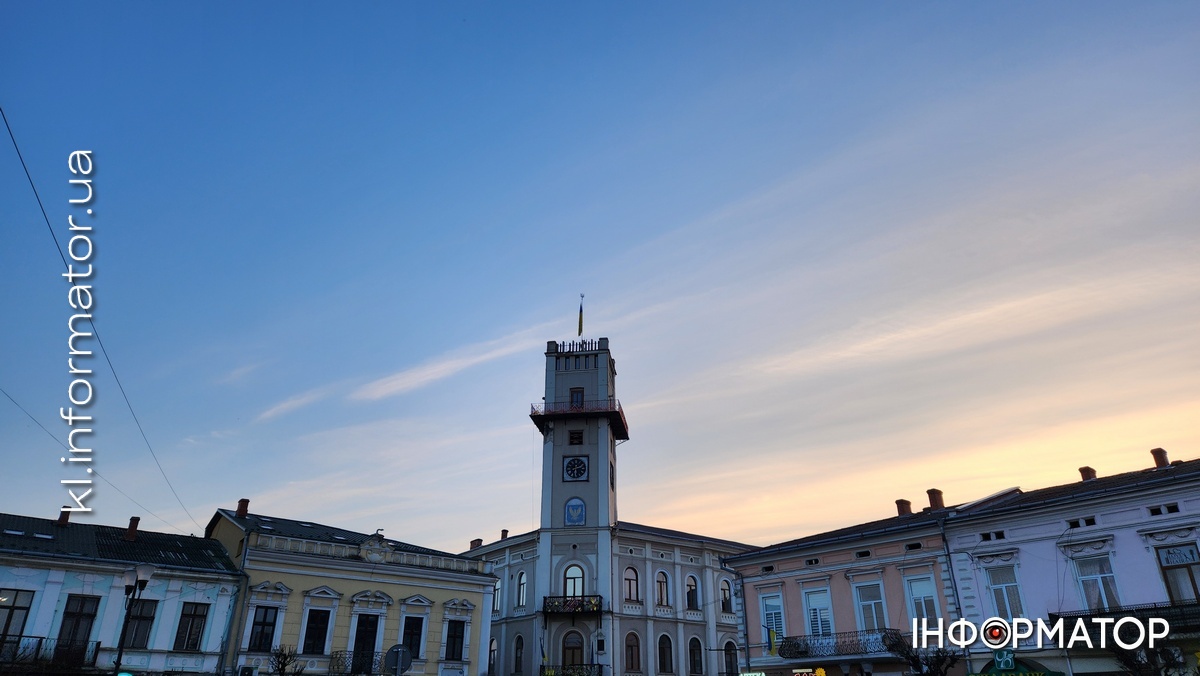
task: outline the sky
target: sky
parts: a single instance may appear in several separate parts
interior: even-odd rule
[[[585,338],[609,337],[631,439],[617,448],[620,519],[763,545],[894,514],[896,498],[922,506],[934,486],[954,505],[1016,485],[1027,489],[1076,481],[1084,464],[1104,475],[1150,467],[1155,446],[1183,460],[1200,454],[1200,5],[1189,3],[448,2],[444,3],[4,3],[0,30],[0,102],[45,209],[45,220],[9,138],[0,151],[0,511],[53,518],[69,499],[62,481],[86,476],[65,463],[69,286],[55,241],[67,245],[69,216],[89,219],[95,326],[108,352],[90,358],[93,490],[75,519],[120,526],[137,514],[144,529],[199,534],[215,510],[249,497],[252,512],[329,524],[449,551],[536,528],[542,444],[528,409],[543,396],[545,342],[575,339],[580,294],[585,294]],[[66,159],[73,150],[91,150],[94,214],[83,217]]]

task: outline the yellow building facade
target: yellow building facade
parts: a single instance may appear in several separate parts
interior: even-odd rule
[[[368,535],[315,523],[249,513],[249,500],[242,499],[236,510],[219,509],[206,527],[206,536],[220,541],[247,577],[228,639],[229,663],[238,675],[272,672],[272,655],[293,648],[297,667],[302,666],[305,674],[378,674],[383,672],[384,654],[393,646],[402,644],[413,658],[409,674],[428,676],[482,676],[487,670],[492,597],[496,580],[485,561],[390,540],[379,533]]]

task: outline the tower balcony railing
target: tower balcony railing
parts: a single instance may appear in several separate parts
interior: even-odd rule
[[[578,664],[576,665],[541,665],[539,672],[539,676],[603,676],[603,665],[597,664]]]
[[[1112,606],[1108,608],[1092,609],[1054,613],[1049,613],[1049,618],[1052,622],[1059,618],[1071,620],[1075,619],[1135,617],[1141,619],[1157,618],[1166,620],[1169,624],[1173,634],[1179,632],[1200,632],[1200,601],[1186,601],[1117,606]]]
[[[589,595],[585,596],[545,596],[543,604],[543,612],[550,614],[576,614],[599,613],[603,611],[603,598],[598,595]]]
[[[888,646],[902,637],[901,631],[894,629],[880,629],[878,630],[833,633],[826,635],[807,635],[783,637],[778,647],[778,656],[788,659],[816,658],[855,655],[873,655],[890,653]]]
[[[532,403],[530,417],[544,435],[547,422],[554,419],[575,417],[585,415],[607,417],[614,436],[618,439],[625,440],[629,439],[627,422],[620,402],[612,397],[601,399]]]

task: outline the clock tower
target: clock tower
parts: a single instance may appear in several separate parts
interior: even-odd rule
[[[544,402],[532,407],[531,417],[543,435],[543,467],[541,529],[579,528],[606,529],[617,523],[616,482],[616,444],[629,438],[624,413],[615,395],[615,363],[609,351],[607,339],[547,343]]]
[[[501,539],[486,545],[475,539],[468,555],[489,560],[497,576],[488,667],[471,667],[464,676],[618,676],[625,674],[714,674],[737,672],[738,628],[732,577],[720,565],[721,557],[748,550],[749,546],[684,532],[618,521],[616,485],[616,445],[629,438],[626,419],[615,392],[616,369],[607,338],[546,343],[544,399],[531,407],[530,417],[542,435],[541,517],[539,529],[514,536],[502,529]]]

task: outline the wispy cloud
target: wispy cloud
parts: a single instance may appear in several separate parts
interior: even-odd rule
[[[216,383],[229,384],[241,381],[249,374],[257,370],[268,362],[258,362],[245,365],[233,369],[227,373],[216,379]]]
[[[533,349],[544,342],[547,329],[552,324],[541,324],[492,341],[469,345],[421,364],[372,381],[356,389],[350,394],[350,398],[360,400],[377,400],[410,392],[455,375],[469,368],[517,353]]]
[[[329,396],[331,388],[326,386],[295,395],[265,410],[256,417],[255,422],[263,422],[315,403]]]

